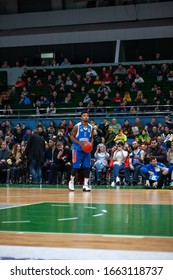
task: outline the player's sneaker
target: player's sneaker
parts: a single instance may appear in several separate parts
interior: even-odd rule
[[[83,185],[83,191],[86,192],[90,192],[91,190],[91,188],[87,185]]]
[[[169,186],[169,189],[173,189],[173,182],[171,182]]]
[[[117,175],[116,181],[116,185],[119,185],[120,183],[120,179]]]
[[[112,180],[111,187],[115,187],[115,182],[113,181]]]
[[[157,189],[158,183],[159,182],[154,182],[152,186],[152,188]]]
[[[150,181],[148,180],[146,180],[145,185],[146,188],[150,188],[151,186],[150,185]]]
[[[70,191],[74,191],[74,181],[72,180],[69,181],[69,186],[68,187]]]

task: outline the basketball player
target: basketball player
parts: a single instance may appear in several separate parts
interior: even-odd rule
[[[90,152],[85,152],[82,150],[82,146],[83,142],[88,141],[86,142],[92,141],[93,134],[93,130],[92,126],[88,122],[89,116],[87,112],[82,112],[81,115],[81,122],[78,123],[74,126],[70,136],[71,141],[73,142],[72,148],[72,158],[73,166],[71,176],[71,178],[69,182],[69,189],[70,191],[74,191],[74,181],[76,174],[81,167],[84,169],[84,180],[83,191],[87,191],[87,192],[91,191],[91,190],[88,184],[89,182],[89,176],[90,168],[91,156]]]

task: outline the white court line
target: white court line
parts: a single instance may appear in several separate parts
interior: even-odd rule
[[[62,221],[75,220],[80,219],[77,217],[73,217],[71,218],[67,218],[57,219],[57,221]]]
[[[65,205],[55,204],[50,205],[53,207],[69,207],[69,205]]]
[[[10,206],[8,207],[9,206],[2,208],[0,208],[0,210],[8,209],[13,208],[21,207],[33,205],[45,203],[46,202],[35,202],[37,203],[24,204],[20,204],[16,205],[18,204]]]
[[[91,209],[96,209],[96,207],[84,206],[84,208]]]
[[[18,223],[30,223],[32,221],[3,221],[0,223],[5,224]]]
[[[101,216],[105,215],[102,213],[97,214],[93,215],[93,217]]]

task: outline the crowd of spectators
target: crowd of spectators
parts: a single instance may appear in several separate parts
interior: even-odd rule
[[[47,128],[40,119],[34,129],[27,127],[25,123],[18,123],[14,128],[10,120],[2,121],[0,125],[0,172],[6,169],[10,169],[10,178],[11,182],[16,183],[22,182],[23,176],[26,181],[27,162],[27,158],[25,154],[25,148],[29,138],[32,134],[33,130],[37,130],[38,134],[44,139],[46,148],[44,156],[44,161],[42,167],[42,183],[54,184],[58,182],[60,184],[69,182],[72,160],[72,154],[70,134],[75,124],[73,120],[69,120],[63,119],[60,123],[56,124],[52,119]],[[108,163],[112,160],[119,162],[118,166],[113,165],[113,175],[115,179],[112,183],[112,187],[119,182],[119,172],[124,169],[130,166],[128,161],[125,161],[136,149],[137,153],[142,150],[142,156],[140,165],[148,162],[151,155],[157,158],[158,162],[164,163],[168,167],[173,164],[173,151],[172,147],[173,143],[173,122],[167,114],[164,119],[163,123],[158,123],[157,118],[153,117],[146,123],[142,123],[139,117],[136,118],[134,123],[130,123],[126,118],[122,126],[115,117],[110,120],[106,118],[100,123],[96,123],[94,119],[90,119],[90,123],[93,128],[93,149],[91,153],[93,159],[98,160],[98,148],[100,144],[103,148],[99,148],[102,152],[106,152]],[[138,179],[139,173],[135,173],[133,184],[138,184]],[[128,186],[131,182],[127,181],[128,176],[126,174],[125,182]],[[2,184],[4,179],[1,173],[0,179]],[[132,168],[127,172],[132,172],[135,170]],[[173,178],[169,176],[169,184]],[[133,148],[134,142],[137,147]],[[97,179],[99,185],[99,176]]]
[[[126,67],[121,64],[117,66],[101,67],[95,70],[90,63],[87,69],[83,68],[83,70],[68,68],[70,64],[67,58],[63,58],[63,68],[58,70],[45,68],[41,69],[33,68],[32,70],[28,70],[27,66],[24,66],[22,75],[16,81],[15,85],[11,88],[9,97],[2,100],[3,106],[10,105],[12,110],[18,99],[17,108],[22,108],[23,105],[31,106],[37,113],[46,113],[55,114],[56,110],[48,110],[53,101],[55,109],[62,104],[66,106],[70,105],[76,107],[81,102],[79,107],[83,107],[87,112],[104,112],[104,107],[110,106],[115,107],[114,112],[122,113],[127,112],[142,112],[151,111],[150,105],[156,105],[151,109],[156,111],[171,110],[173,103],[173,72],[169,64],[164,63],[160,64],[154,64],[148,65],[144,62],[138,65],[131,65]],[[146,74],[150,76],[150,82],[152,79],[152,84],[151,88],[145,87],[146,81]],[[90,58],[86,58],[85,64],[91,62]],[[55,61],[52,61],[51,65],[57,65]],[[168,85],[165,90],[165,81],[167,81]],[[163,104],[168,106],[163,108]]]

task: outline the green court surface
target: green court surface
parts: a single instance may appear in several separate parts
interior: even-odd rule
[[[0,213],[0,231],[30,232],[51,233],[66,233],[115,235],[127,235],[150,236],[154,236],[173,237],[173,225],[172,221],[173,205],[169,205],[131,204],[98,204],[94,203],[90,204],[72,203],[56,203],[52,202],[50,203],[41,203],[28,205],[10,206],[8,208],[4,208],[1,204]]]

